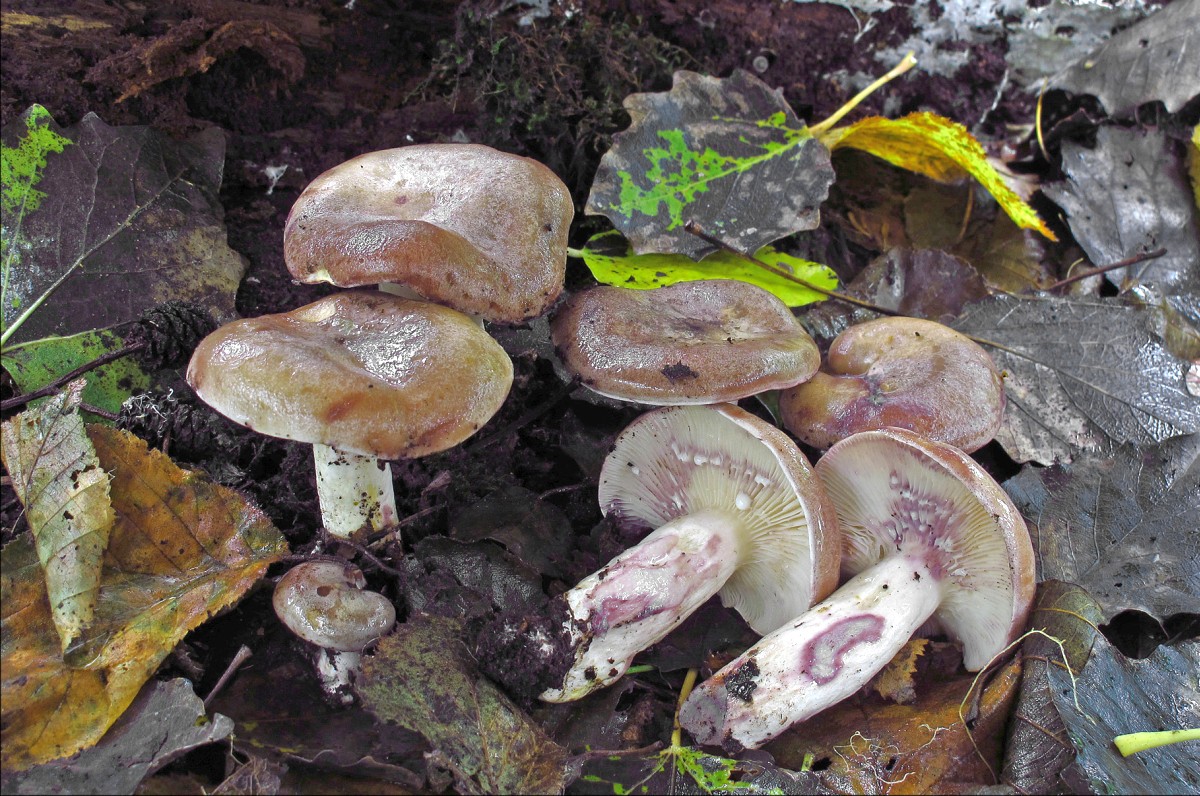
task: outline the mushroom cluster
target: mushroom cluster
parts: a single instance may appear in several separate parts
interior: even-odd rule
[[[344,538],[365,525],[379,529],[397,520],[389,460],[427,455],[458,444],[485,424],[503,404],[513,379],[512,362],[476,319],[512,323],[544,312],[562,290],[573,203],[565,186],[550,170],[535,161],[477,145],[416,145],[366,154],[332,168],[313,181],[295,202],[285,227],[284,246],[287,267],[298,280],[350,287],[380,284],[388,291],[346,291],[287,313],[237,321],[217,330],[196,348],[186,376],[200,398],[230,419],[266,434],[313,444],[323,524],[330,533]],[[388,295],[389,291],[430,299],[433,303]]]

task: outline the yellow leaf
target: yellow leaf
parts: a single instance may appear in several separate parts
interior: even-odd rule
[[[831,151],[841,147],[849,147],[866,151],[895,165],[924,175],[941,182],[956,181],[969,174],[979,181],[1019,227],[1036,230],[1051,240],[1058,240],[1033,209],[1012,190],[989,162],[983,146],[960,124],[928,112],[918,112],[895,120],[879,117],[870,117],[847,126],[830,130],[818,137]]]
[[[95,743],[133,700],[142,685],[185,634],[241,597],[286,550],[286,542],[265,516],[235,492],[181,468],[131,434],[98,425],[87,429],[102,467],[112,475],[111,494],[117,517],[106,554],[95,616],[78,656],[86,661],[80,669],[64,664],[54,632],[46,589],[30,538],[22,535],[3,550],[0,629],[3,674],[0,686],[0,760],[5,768],[17,769],[72,754]]]

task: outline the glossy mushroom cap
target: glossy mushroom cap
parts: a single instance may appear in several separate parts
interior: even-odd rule
[[[934,442],[902,429],[886,429],[856,434],[833,446],[818,462],[815,468],[837,510],[843,536],[842,571],[845,577],[861,573],[888,557],[900,557],[919,563],[941,586],[941,599],[933,617],[948,634],[962,642],[966,669],[977,671],[1011,642],[1024,627],[1034,595],[1036,578],[1032,545],[1025,522],[1007,494],[982,467],[956,447]]]
[[[393,604],[379,593],[363,590],[366,581],[357,566],[329,561],[309,561],[293,567],[280,579],[273,596],[273,606],[278,617],[297,636],[322,648],[350,652],[361,652],[391,630],[397,616]]]
[[[783,424],[803,442],[824,449],[856,432],[887,427],[902,427],[971,452],[989,442],[1000,427],[1005,401],[1002,379],[990,355],[974,341],[944,325],[922,319],[897,317],[866,322],[847,328],[832,343],[821,371],[804,383],[783,392],[779,398]]]
[[[834,511],[823,487],[796,444],[778,429],[733,405],[669,407],[644,414],[620,434],[600,473],[599,500],[602,511],[622,526],[638,528],[659,528],[680,517],[715,512],[732,518],[740,530],[739,561],[719,593],[724,604],[737,610],[757,633],[770,632],[836,588],[840,543]]]
[[[439,305],[403,299],[376,291],[343,291],[287,313],[244,319],[222,326],[199,343],[188,369],[186,378],[202,400],[227,417],[258,432],[381,459],[411,458],[434,453],[459,444],[486,423],[505,401],[514,375],[510,358],[469,316]]]
[[[329,282],[346,288],[387,282],[403,284],[425,298],[491,321],[514,323],[544,313],[563,288],[568,230],[575,210],[568,189],[550,169],[535,161],[474,144],[425,144],[373,152],[356,157],[321,174],[303,191],[290,212],[284,231],[285,260],[293,277],[304,283]]]
[[[700,280],[647,290],[600,286],[570,296],[551,323],[552,339],[565,365],[590,389],[607,397],[653,405],[708,404],[736,400],[767,390],[792,386],[811,377],[820,364],[817,346],[792,313],[778,298],[752,284],[731,280]]]

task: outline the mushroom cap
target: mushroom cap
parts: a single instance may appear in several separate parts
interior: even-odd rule
[[[980,465],[956,447],[926,439],[906,429],[891,428],[857,433],[832,446],[814,466],[836,509],[842,533],[842,575],[855,576],[886,556],[906,556],[922,562],[942,586],[942,601],[934,616],[942,628],[963,643],[965,667],[976,671],[1005,647],[1024,627],[1035,591],[1035,568],[1032,545],[1025,522],[1007,494]]]
[[[396,620],[395,606],[381,594],[363,590],[365,580],[360,570],[353,565],[327,561],[308,561],[291,568],[279,581],[273,595],[273,606],[278,617],[293,633],[305,640],[327,649],[360,652],[390,631]]]
[[[544,313],[563,289],[568,231],[575,210],[567,186],[547,167],[533,160],[473,144],[424,144],[366,153],[323,172],[301,193],[291,210],[284,231],[284,256],[291,275],[304,283],[329,282],[346,288],[393,281],[407,286],[425,298],[492,321],[515,323]]]
[[[705,404],[736,400],[767,390],[791,386],[810,378],[821,364],[817,346],[788,307],[771,293],[751,284],[733,280],[696,280],[644,291],[601,285],[570,296],[551,322],[552,339],[564,364],[590,389],[608,397],[654,405]]]
[[[1001,424],[1005,400],[1002,378],[990,355],[970,338],[941,324],[917,318],[893,317],[870,321],[847,328],[832,342],[822,369],[808,381],[783,392],[779,398],[783,424],[803,442],[822,449],[856,432],[887,427],[909,428],[927,438],[949,443],[971,453],[991,441]]]
[[[726,405],[665,407],[642,415],[619,435],[600,472],[599,499],[603,513],[626,527],[654,529],[685,515],[712,509],[736,518],[745,530],[746,549],[741,552],[741,563],[719,592],[724,604],[737,610],[757,633],[768,633],[809,608],[812,603],[827,596],[837,585],[840,543],[834,508],[804,455],[784,432],[737,407]]]
[[[200,342],[188,367],[187,380],[203,401],[234,421],[262,433],[382,459],[410,458],[430,454],[456,445],[479,429],[503,405],[513,378],[512,362],[502,348],[468,316],[440,305],[403,299],[373,290],[341,292],[286,313],[239,320],[221,327]]]

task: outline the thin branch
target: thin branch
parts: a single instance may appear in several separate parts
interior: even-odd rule
[[[67,383],[84,374],[104,365],[145,348],[146,343],[139,343],[107,352],[99,357],[74,369],[70,372],[59,377],[52,382],[34,391],[3,400],[0,404],[0,411],[8,411],[22,406],[34,400],[54,394]]]
[[[1049,286],[1047,290],[1052,291],[1082,280],[1092,276],[1127,267],[1164,256],[1168,250],[1162,247],[1148,252],[1141,253],[1111,264],[1082,271],[1059,281]]]

